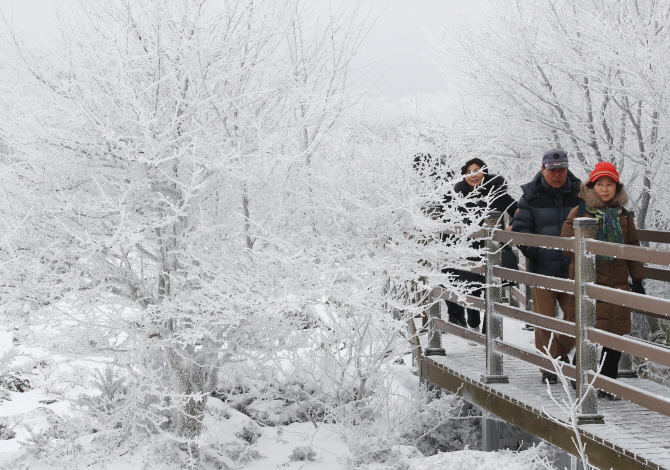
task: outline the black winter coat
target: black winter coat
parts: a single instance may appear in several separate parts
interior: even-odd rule
[[[555,236],[560,236],[563,225],[572,209],[579,204],[580,181],[568,169],[568,176],[565,184],[560,188],[554,188],[548,185],[543,177],[542,172],[538,172],[531,182],[521,186],[523,194],[519,201],[513,224],[512,230],[518,232]],[[567,278],[569,274],[570,259],[565,256],[562,251],[535,247],[519,246],[523,254],[528,258],[530,272],[554,277]]]
[[[513,218],[517,207],[517,203],[507,192],[507,185],[505,180],[502,176],[496,175],[485,175],[481,185],[476,189],[468,184],[465,180],[460,181],[454,185],[454,191],[460,195],[468,198],[464,205],[462,212],[476,208],[479,208],[482,212],[488,209],[501,212],[507,212]],[[477,241],[472,244],[475,249],[481,249],[484,245],[484,241]],[[487,206],[487,200],[490,194],[494,199]]]
[[[472,194],[475,189],[464,180],[460,181],[454,185],[454,191],[463,196],[469,196],[472,198],[464,205],[468,208],[473,208],[478,207],[483,210],[487,209],[487,205],[486,198],[490,195],[494,196],[489,209],[501,212],[508,212],[511,218],[513,217],[517,207],[516,201],[507,193],[507,185],[505,180],[502,176],[496,175],[485,175],[483,182],[477,189],[476,193]]]

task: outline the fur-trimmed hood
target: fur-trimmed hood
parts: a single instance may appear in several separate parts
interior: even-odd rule
[[[626,191],[622,184],[620,191],[616,194],[612,200],[606,203],[602,201],[593,188],[589,188],[586,186],[587,182],[581,182],[579,197],[583,199],[588,207],[599,209],[619,207],[623,208],[628,203],[628,196]]]

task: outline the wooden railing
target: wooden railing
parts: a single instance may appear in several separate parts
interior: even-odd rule
[[[620,336],[596,329],[596,300],[626,306],[645,314],[670,320],[670,300],[643,295],[596,285],[596,254],[670,267],[670,251],[595,241],[596,224],[593,218],[576,218],[574,224],[576,237],[570,238],[535,235],[501,230],[497,228],[501,213],[492,212],[487,219],[485,229],[476,235],[486,239],[486,263],[481,271],[486,275],[485,299],[467,296],[465,302],[459,302],[455,295],[439,287],[432,289],[429,313],[429,344],[423,356],[446,355],[441,343],[441,332],[449,333],[486,346],[486,373],[481,377],[484,383],[508,383],[503,361],[503,356],[511,356],[550,371],[555,368],[548,356],[507,343],[503,339],[502,320],[505,316],[541,328],[576,338],[576,365],[562,364],[562,374],[576,381],[577,394],[581,399],[579,424],[604,423],[602,415],[598,414],[595,390],[588,384],[654,411],[670,416],[670,399],[652,394],[633,386],[595,374],[598,369],[597,344],[670,367],[670,349],[632,338]],[[501,244],[534,246],[575,252],[575,281],[501,268]],[[521,301],[528,307],[528,295],[512,287],[510,294],[516,301],[506,305],[502,303],[502,280],[570,293],[575,296],[576,318],[575,323],[538,314],[513,305]],[[444,321],[440,318],[438,302],[440,298],[485,311],[487,330],[484,335]],[[670,243],[670,233],[639,230],[642,240],[661,243]],[[656,268],[646,268],[647,279],[670,280],[670,271]]]

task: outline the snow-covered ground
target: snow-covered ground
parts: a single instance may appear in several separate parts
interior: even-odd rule
[[[206,423],[207,433],[202,462],[203,468],[296,469],[343,470],[349,468],[352,456],[345,439],[335,425],[319,423],[294,423],[284,426],[271,427],[263,426],[216,398],[208,400]],[[39,470],[53,468],[78,468],[77,459],[36,459],[34,455],[26,451],[23,445],[72,411],[70,405],[81,392],[92,393],[84,378],[85,360],[78,364],[79,370],[66,370],[58,367],[58,357],[50,357],[51,367],[40,367],[39,358],[34,364],[28,377],[33,388],[24,392],[8,391],[6,400],[0,402],[0,419],[6,426],[5,432],[15,432],[14,438],[0,440],[0,469]],[[465,450],[425,457],[414,447],[397,445],[392,450],[393,462],[367,464],[360,467],[372,470],[443,470],[460,469],[483,470],[494,469],[521,470],[545,468],[541,458],[532,451],[486,453],[475,450]],[[88,460],[80,465],[84,468],[105,468],[110,470],[155,468],[177,469],[166,459],[157,458],[155,451],[147,451],[146,455],[124,455],[97,466]],[[412,394],[418,389],[418,380],[411,366],[411,355],[403,357],[405,363],[392,365],[395,387],[403,394]],[[506,319],[504,325],[505,340],[527,348],[533,345],[533,333],[522,329],[523,325],[515,321]],[[13,348],[11,332],[0,331],[0,354]],[[235,446],[239,445],[241,435],[251,445],[239,446],[239,456],[235,452]],[[82,378],[80,385],[74,384],[76,376]],[[100,365],[89,363],[89,370]],[[86,441],[77,444],[86,447]],[[59,377],[66,377],[62,383]]]

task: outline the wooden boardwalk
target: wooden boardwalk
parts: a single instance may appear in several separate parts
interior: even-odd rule
[[[505,372],[509,377],[509,384],[483,384],[480,377],[486,372],[485,363],[486,359],[484,346],[473,346],[460,337],[449,334],[442,334],[442,344],[447,356],[418,356],[421,377],[436,385],[462,396],[468,401],[503,420],[564,450],[573,455],[577,454],[572,440],[575,435],[567,416],[549,397],[546,385],[541,383],[539,370],[536,366],[505,355],[504,362]],[[598,412],[604,416],[605,424],[591,424],[579,426],[579,431],[586,444],[586,450],[591,464],[601,469],[670,469],[670,417],[653,412],[625,400],[615,401],[598,399]],[[670,389],[645,379],[631,379],[621,378],[620,381],[664,397],[670,396]],[[552,394],[560,401],[566,397],[564,389],[560,383],[551,387]],[[422,352],[427,344],[426,335],[422,335],[420,340]],[[562,422],[564,426],[552,422],[546,414]]]

